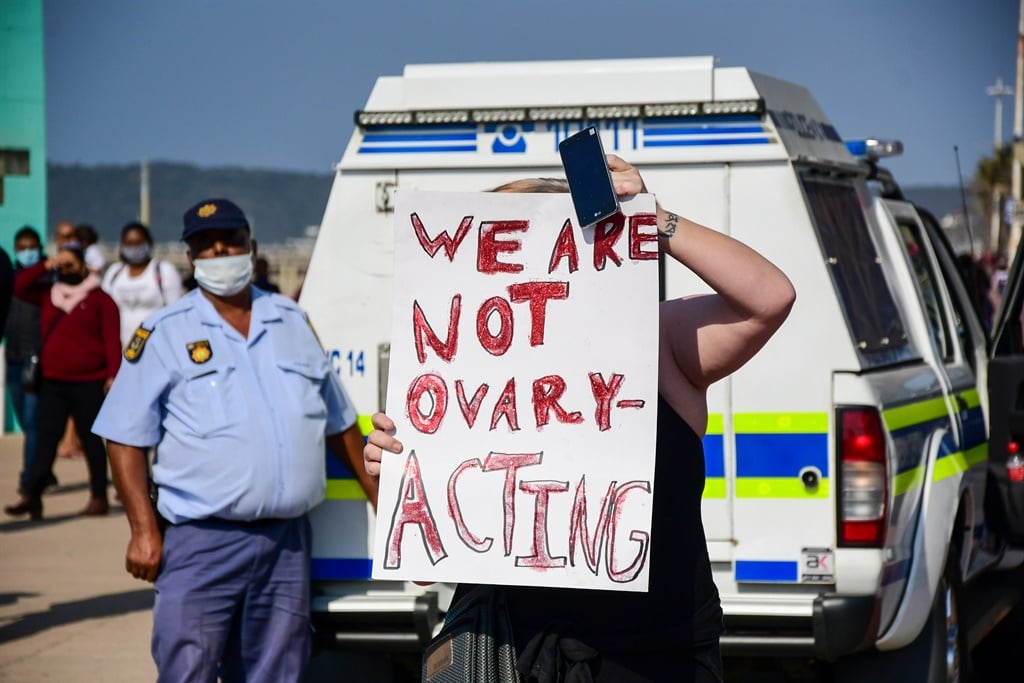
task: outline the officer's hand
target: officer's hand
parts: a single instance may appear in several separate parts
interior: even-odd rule
[[[132,533],[126,553],[126,570],[134,577],[152,583],[157,577],[159,570],[162,553],[162,536],[158,530],[154,530],[140,533]]]
[[[638,170],[622,158],[613,154],[606,154],[606,161],[612,177],[613,186],[617,196],[622,197],[627,197],[648,192]]]
[[[375,429],[368,434],[366,443],[363,449],[364,464],[368,475],[379,478],[381,470],[381,461],[385,450],[392,453],[401,453],[403,448],[402,444],[392,436],[395,428],[394,422],[386,414],[379,412],[372,416],[371,420]]]

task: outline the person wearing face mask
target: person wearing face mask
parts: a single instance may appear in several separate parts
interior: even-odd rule
[[[29,515],[33,519],[41,519],[43,510],[41,497],[69,416],[81,425],[91,425],[120,366],[119,316],[116,304],[99,286],[99,278],[88,270],[80,246],[64,244],[52,260],[41,261],[25,269],[25,278],[15,281],[15,295],[24,297],[30,286],[51,270],[54,280],[47,296],[42,297],[40,318],[41,346],[40,356],[42,381],[38,391],[37,432],[36,446],[21,501],[4,509],[11,516]],[[89,473],[90,497],[87,506],[78,514],[90,516],[105,515],[109,512],[106,450],[102,439],[84,429],[81,438]]]
[[[151,650],[161,681],[203,680],[296,682],[302,680],[310,652],[310,527],[307,513],[325,498],[325,450],[327,446],[356,474],[370,500],[376,500],[376,485],[366,475],[360,455],[363,443],[353,407],[305,315],[294,301],[251,285],[255,247],[247,220],[240,207],[225,199],[207,199],[185,211],[183,237],[198,288],[143,320],[125,349],[123,365],[91,430],[107,440],[112,475],[131,528],[124,564],[132,576],[156,584]],[[152,469],[156,506],[149,493],[146,451],[155,446]]]
[[[24,495],[36,446],[37,424],[37,396],[23,392],[19,381],[25,362],[39,350],[41,333],[40,315],[42,299],[47,294],[52,283],[52,274],[48,268],[29,270],[44,258],[40,235],[33,227],[26,225],[17,231],[14,238],[14,256],[15,280],[14,289],[21,293],[13,295],[4,331],[7,398],[23,435],[23,466],[19,478],[18,493]],[[58,482],[52,471],[47,473],[47,486],[55,486]]]
[[[7,319],[13,294],[14,269],[10,256],[6,250],[0,247],[0,331],[5,329]],[[0,342],[2,340],[2,332],[0,332]]]
[[[78,227],[72,222],[68,220],[60,220],[55,225],[53,239],[51,244],[54,255],[64,246],[69,246],[81,249],[86,253],[86,264],[89,265],[89,254],[84,251],[86,247],[81,240]],[[69,417],[65,426],[65,430],[58,447],[58,457],[70,459],[78,459],[84,457],[84,453],[78,431],[73,418]],[[91,225],[86,227],[91,229]]]
[[[154,259],[152,255],[153,239],[147,227],[140,222],[131,222],[122,227],[119,253],[121,262],[112,265],[105,271],[101,286],[116,302],[120,313],[122,346],[126,348],[134,332],[144,319],[164,306],[176,302],[182,295],[182,281],[176,267],[169,262]]]

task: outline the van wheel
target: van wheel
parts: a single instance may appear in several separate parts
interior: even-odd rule
[[[960,620],[961,608],[960,596],[962,583],[959,570],[957,546],[952,546],[946,568],[937,588],[931,612],[921,632],[915,640],[900,650],[883,652],[873,651],[841,659],[833,667],[835,683],[850,683],[868,681],[875,683],[905,683],[910,680],[925,683],[973,683],[974,679],[966,630]]]
[[[962,608],[962,580],[958,564],[960,544],[956,543],[951,546],[944,575],[940,582],[930,620],[937,622],[933,625],[936,639],[940,639],[939,645],[944,649],[944,661],[937,669],[946,676],[930,676],[929,680],[933,679],[947,683],[971,683],[975,680],[968,638],[967,625],[961,620]]]

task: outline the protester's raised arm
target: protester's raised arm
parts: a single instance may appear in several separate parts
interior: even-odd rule
[[[795,289],[782,271],[754,250],[729,236],[696,223],[662,207],[659,202],[658,210],[659,245],[662,251],[692,271],[714,290],[714,294],[693,296],[663,303],[661,313],[661,352],[682,375],[681,379],[701,393],[712,383],[729,375],[749,360],[768,340],[786,319],[795,299]],[[607,160],[617,195],[628,196],[648,191],[638,170],[617,155],[608,154]]]
[[[786,275],[773,264],[748,246],[724,234],[695,223],[659,206],[658,215],[659,245],[664,252],[688,268],[710,286],[716,293],[663,302],[661,315],[662,339],[676,364],[693,386],[700,390],[740,368],[765,344],[786,319],[795,300],[795,290]]]

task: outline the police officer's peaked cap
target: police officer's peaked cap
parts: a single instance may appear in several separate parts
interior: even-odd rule
[[[184,227],[181,239],[185,240],[202,231],[211,229],[230,230],[241,228],[249,230],[250,226],[242,210],[236,204],[226,199],[214,198],[200,201],[185,212],[183,218]]]

